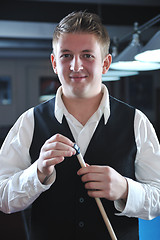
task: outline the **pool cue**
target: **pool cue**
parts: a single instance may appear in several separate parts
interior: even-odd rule
[[[117,238],[115,234],[111,224],[106,213],[101,201],[100,198],[95,198],[95,200],[100,211],[102,216],[107,228],[109,233],[112,240],[117,240]],[[74,144],[74,149],[76,150],[76,154],[78,159],[81,166],[82,167],[86,167],[86,164],[80,151],[80,149],[77,144]]]

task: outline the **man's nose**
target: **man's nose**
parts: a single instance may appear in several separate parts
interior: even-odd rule
[[[79,56],[74,56],[71,62],[70,66],[70,70],[76,72],[78,72],[83,69],[82,61],[81,60]]]

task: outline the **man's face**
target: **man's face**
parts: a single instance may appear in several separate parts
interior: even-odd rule
[[[51,55],[52,63],[55,73],[58,74],[59,79],[62,85],[63,94],[67,97],[74,98],[76,97],[81,98],[86,98],[93,97],[100,93],[101,89],[101,75],[107,71],[109,67],[111,59],[109,54],[103,61],[101,51],[100,44],[94,34],[82,33],[66,33],[61,35],[55,47],[55,56]]]

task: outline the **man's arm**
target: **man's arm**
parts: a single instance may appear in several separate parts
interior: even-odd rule
[[[39,181],[37,173],[37,162],[31,165],[31,161],[29,153],[29,149],[32,139],[34,127],[33,109],[30,109],[21,116],[14,125],[8,134],[4,142],[0,151],[0,210],[6,213],[9,213],[22,210],[28,206],[44,191],[50,187],[49,185],[44,185]]]
[[[127,179],[128,183],[128,196],[126,204],[122,201],[116,201],[115,205],[118,210],[122,212],[120,215],[125,215],[131,217],[138,217],[144,219],[152,219],[160,215],[160,145],[158,140],[154,129],[152,125],[144,114],[138,110],[136,110],[135,121],[135,127],[134,125],[135,133],[135,137],[137,148],[137,153],[135,161],[135,171],[136,181],[130,180],[132,179]]]

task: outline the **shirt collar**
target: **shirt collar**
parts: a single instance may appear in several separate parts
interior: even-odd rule
[[[63,102],[61,97],[62,95],[62,86],[60,86],[57,91],[55,101],[55,116],[59,123],[62,123],[63,115],[68,112]],[[103,97],[101,101],[100,105],[98,109],[99,112],[100,110],[103,115],[104,113],[104,123],[106,124],[110,115],[110,110],[109,95],[107,87],[103,84],[102,83],[102,87]]]

